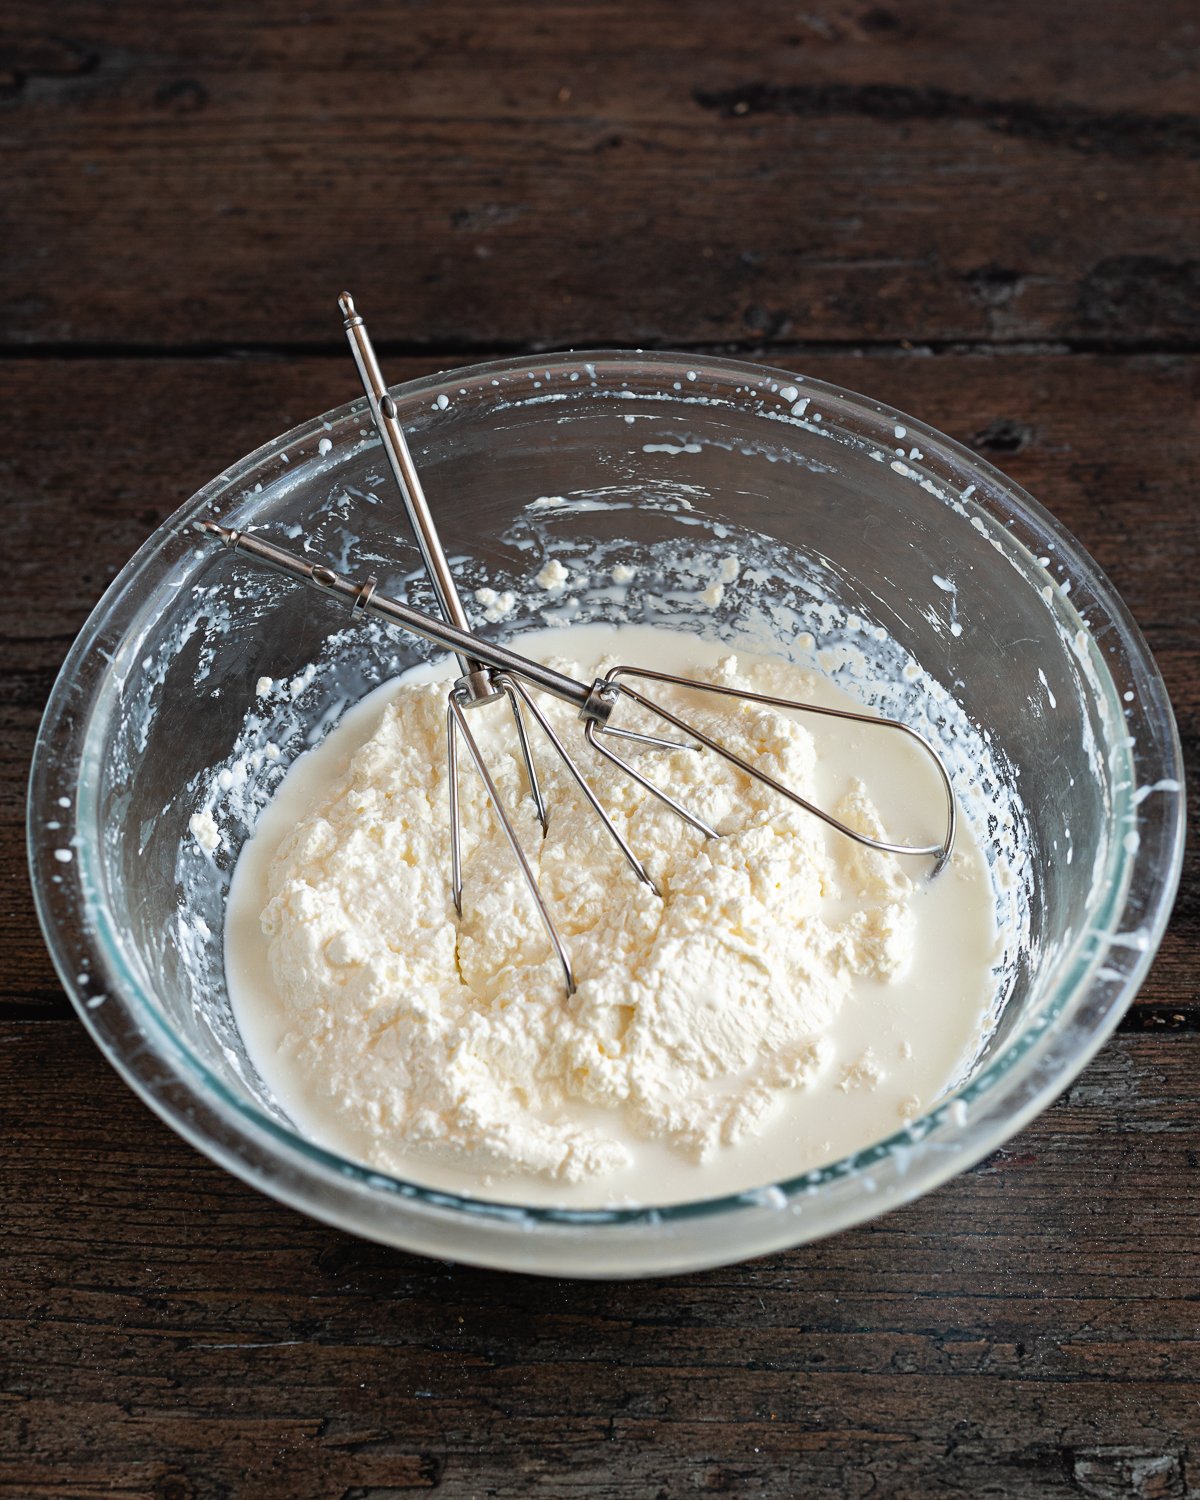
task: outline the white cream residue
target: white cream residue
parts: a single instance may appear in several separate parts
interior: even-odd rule
[[[232,884],[226,930],[227,973],[238,1023],[256,1066],[297,1124],[316,1139],[365,1163],[438,1187],[535,1204],[663,1203],[746,1189],[791,1176],[894,1132],[965,1072],[992,1017],[998,955],[990,884],[982,855],[966,833],[948,870],[929,884],[926,864],[873,854],[703,752],[634,750],[640,765],[723,834],[711,843],[581,744],[572,709],[545,701],[617,823],[664,892],[662,900],[638,882],[554,756],[539,754],[552,819],[542,841],[506,714],[497,707],[476,710],[472,724],[571,950],[580,988],[568,1001],[560,973],[473,771],[463,771],[466,826],[464,919],[456,921],[448,887],[443,683],[384,687],[293,767],[242,853]],[[865,833],[925,841],[941,816],[935,777],[899,735],[747,706],[731,715],[725,700],[691,693],[684,712],[738,750]],[[854,706],[814,674],[648,628],[577,627],[522,640],[584,680],[609,657],[783,696]]]
[[[488,587],[482,587],[474,590],[474,599],[481,606],[484,620],[490,623],[496,623],[511,615],[516,607],[516,595],[510,590],[500,592]]]
[[[221,836],[219,828],[210,810],[203,810],[193,815],[189,821],[189,829],[197,845],[207,853],[212,854],[221,844]]]

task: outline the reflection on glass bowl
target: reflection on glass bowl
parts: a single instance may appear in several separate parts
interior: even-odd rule
[[[376,573],[384,589],[429,608],[416,552],[391,505],[382,457],[360,402],[295,429],[223,473],[163,525],[119,575],[73,646],[46,709],[31,779],[28,840],[39,913],[59,974],[95,1040],[132,1087],[183,1136],[237,1175],[299,1209],[380,1241],[447,1258],[553,1275],[655,1275],[737,1260],[833,1232],[923,1193],[1000,1144],[1069,1083],[1111,1031],[1134,995],[1162,934],[1178,878],[1183,829],[1180,754],[1164,686],[1136,628],[1097,566],[1037,503],[980,460],[911,418],[821,383],[728,361],[616,354],[485,365],[397,388],[394,394],[453,564],[466,585],[522,590],[553,541],[595,558],[635,556],[663,589],[618,607],[599,587],[572,593],[577,620],[659,609],[700,551],[718,544],[753,558],[754,593],[688,615],[685,627],[720,640],[739,637],[747,608],[839,673],[843,686],[923,724],[972,768],[974,782],[1011,816],[984,817],[986,837],[1011,873],[1008,999],[989,1045],[956,1095],[869,1150],[752,1193],[656,1208],[572,1212],[479,1202],[368,1171],[300,1136],[256,1075],[231,1017],[222,966],[222,913],[231,867],[255,814],[289,763],[357,697],[424,656],[420,643],[350,622],[333,604],[199,544],[190,522],[207,515],[312,549],[340,568]],[[216,857],[197,857],[189,823],[226,767]],[[269,723],[272,758],[252,705],[263,672],[290,685]],[[925,670],[918,690],[894,669],[911,658]]]

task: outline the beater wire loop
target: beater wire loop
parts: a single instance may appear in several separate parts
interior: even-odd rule
[[[738,689],[648,669],[620,665],[610,669],[604,680],[645,710],[687,734],[748,775],[764,783],[784,797],[859,844],[892,855],[933,857],[936,862],[932,874],[936,876],[950,856],[956,832],[957,810],[949,777],[940,756],[924,736],[899,720]],[[898,731],[915,741],[932,761],[937,771],[946,797],[947,819],[944,837],[940,843],[920,845],[902,844],[872,837],[848,825],[757,766],[753,765],[692,724],[619,680],[626,677],[652,681],[792,712],[808,713],[860,723],[875,728]],[[626,765],[642,785],[687,817],[674,800]],[[615,760],[610,751],[600,751]]]

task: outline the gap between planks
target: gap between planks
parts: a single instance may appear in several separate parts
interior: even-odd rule
[[[766,343],[759,341],[652,341],[638,346],[637,353],[672,352],[757,359],[832,356],[905,357],[991,357],[1060,358],[1065,356],[1172,357],[1200,355],[1200,338],[1126,340],[1098,337],[1051,341],[957,340],[797,340]],[[346,358],[344,340],[279,340],[242,342],[202,341],[157,344],[132,341],[0,342],[0,361],[66,361],[261,358]],[[469,358],[481,360],[509,357],[534,359],[564,353],[585,354],[624,346],[602,340],[582,345],[493,341],[424,341],[380,338],[374,341],[380,358]]]

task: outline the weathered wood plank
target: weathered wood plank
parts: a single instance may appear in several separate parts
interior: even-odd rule
[[[873,1226],[742,1267],[647,1284],[551,1283],[445,1266],[354,1240],[262,1199],[195,1155],[118,1085],[74,1022],[0,1024],[0,1100],[6,1101],[0,1191],[8,1210],[0,1228],[0,1493],[19,1495],[389,1495],[437,1485],[444,1496],[553,1494],[920,1495],[1193,1495],[1200,1364],[1195,1278],[1200,1202],[1195,1190],[1200,1047],[1197,1037],[1123,1036],[1112,1042],[1059,1104],[978,1169]]]
[[[51,11],[0,0],[0,483],[5,531],[0,650],[0,1496],[379,1500],[434,1489],[444,1496],[828,1496],[1183,1497],[1200,1495],[1200,1327],[1196,1295],[1200,1091],[1194,850],[1172,927],[1134,1013],[1066,1097],[987,1162],[918,1204],[831,1242],[677,1282],[577,1286],[458,1269],[353,1240],[254,1195],[174,1138],[108,1071],[67,1008],[36,930],[24,872],[21,808],[36,721],[58,664],[91,605],[130,552],[179,501],[238,454],[354,392],[330,298],[344,281],[360,291],[394,380],[497,351],[576,345],[731,346],[880,397],[973,444],[1051,507],[1106,567],[1159,655],[1193,766],[1200,729],[1196,626],[1200,269],[1200,39],[1193,0],[1134,5],[767,0],[747,12],[718,1],[365,0],[357,6],[64,0]],[[234,348],[334,358],[78,358],[82,354],[200,354]]]
[[[1200,333],[1198,47],[1190,0],[1159,0],[1150,26],[1119,6],[1022,0],[997,8],[937,0],[906,6],[765,3],[735,26],[723,0],[636,0],[548,7],[531,0],[295,8],[289,4],[103,7],[67,0],[49,18],[9,0],[0,65],[0,241],[6,246],[0,341],[159,344],[336,342],[328,301],[337,281],[368,291],[377,335],[418,347],[458,349],[852,340],[1050,340],[1194,348]]]

